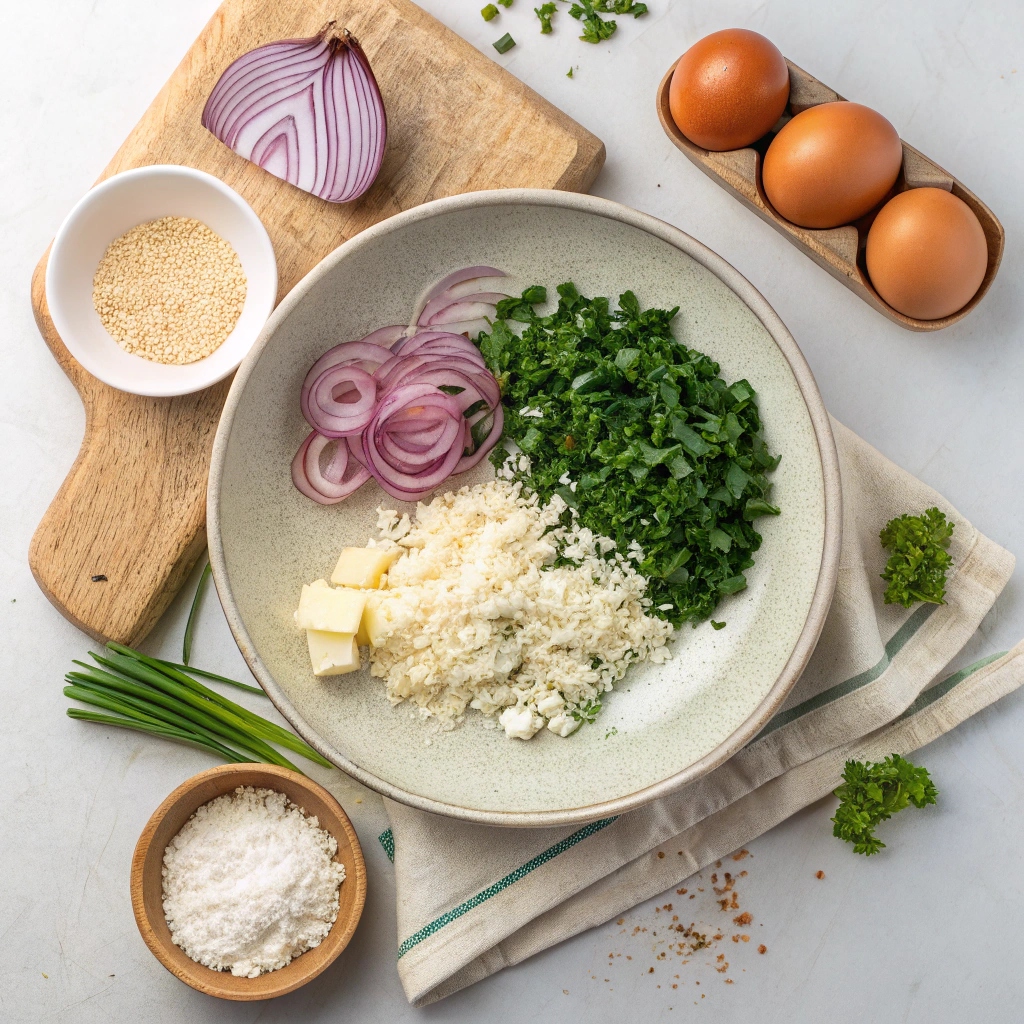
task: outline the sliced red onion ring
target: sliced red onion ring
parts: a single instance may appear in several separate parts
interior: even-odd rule
[[[371,374],[391,357],[386,346],[369,341],[376,335],[386,338],[393,332],[406,330],[403,328],[391,327],[383,328],[360,341],[343,343],[330,349],[313,364],[305,378],[300,397],[300,406],[303,416],[312,427],[317,428],[318,424],[314,422],[313,413],[309,405],[309,393],[315,383],[326,370],[337,366],[354,365]]]
[[[349,202],[368,190],[379,172],[386,144],[387,120],[383,100],[368,61],[354,36],[331,21],[313,38],[278,41],[258,48],[237,59],[224,71],[211,93],[203,111],[202,124],[235,152],[272,174],[329,202]]]
[[[371,423],[361,436],[367,468],[385,491],[399,500],[417,500],[426,496],[449,476],[462,457],[466,432],[466,421],[452,398],[428,384],[412,384],[398,387],[387,394],[381,401]],[[410,412],[428,409],[443,411],[451,420],[455,429],[444,433],[430,451],[439,453],[443,439],[448,445],[438,461],[425,470],[418,472],[406,472],[393,466],[381,450],[380,445],[390,421]]]
[[[495,268],[480,266],[457,271],[430,289],[412,327],[394,326],[382,328],[358,341],[337,345],[318,359],[305,378],[301,398],[302,413],[315,429],[303,444],[292,465],[293,480],[301,492],[322,503],[338,502],[372,476],[395,499],[413,501],[426,497],[450,476],[473,468],[499,442],[503,427],[500,388],[476,345],[463,334],[485,330],[503,293],[483,290],[482,281],[506,276]],[[320,464],[332,442],[336,446],[324,469]],[[255,74],[264,65],[254,61],[249,73]]]
[[[430,325],[435,322],[444,323],[457,319],[469,319],[469,317],[459,317],[445,316],[447,310],[451,309],[460,304],[478,303],[488,308],[494,308],[499,301],[509,297],[503,293],[493,292],[472,292],[464,296],[456,296],[447,291],[429,300],[419,314],[418,321],[419,325]]]
[[[317,379],[308,393],[308,408],[313,427],[326,436],[336,438],[357,434],[371,422],[377,402],[377,382],[373,376],[353,364],[328,367]],[[354,390],[357,394],[355,401],[341,401],[341,397],[351,395]]]
[[[370,478],[370,473],[361,465],[345,479],[346,473],[351,467],[347,442],[343,439],[336,441],[313,431],[301,445],[292,462],[291,469],[293,483],[300,492],[320,504],[335,504],[347,497]],[[336,448],[326,468],[321,471],[320,460],[326,446],[335,444]]]
[[[453,272],[438,282],[428,291],[426,299],[430,300],[448,289],[463,282],[480,278],[504,278],[508,276],[504,271],[490,266],[476,265]]]

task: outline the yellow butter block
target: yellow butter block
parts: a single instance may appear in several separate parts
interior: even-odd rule
[[[336,567],[331,577],[331,582],[336,585],[353,588],[378,589],[382,577],[402,552],[398,549],[387,550],[375,548],[345,548],[341,553]]]
[[[314,674],[319,677],[339,675],[358,670],[360,666],[360,656],[355,636],[351,633],[337,633],[326,631],[307,629],[307,639],[309,652]]]
[[[298,609],[295,614],[295,620],[299,628],[343,634],[355,634],[359,627],[363,614],[366,595],[355,590],[331,588],[323,579],[312,584],[303,586]]]

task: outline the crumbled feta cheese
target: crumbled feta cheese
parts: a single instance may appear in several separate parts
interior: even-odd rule
[[[407,700],[443,728],[452,728],[469,707],[498,720],[508,735],[527,739],[546,725],[558,736],[567,736],[580,725],[571,712],[598,699],[638,660],[666,660],[672,625],[650,614],[645,580],[610,541],[579,525],[572,511],[572,526],[561,525],[568,505],[556,494],[545,507],[519,484],[500,479],[440,496],[419,509],[396,543],[407,553],[390,566],[387,590],[374,591],[375,639],[370,651],[371,674],[385,680],[387,696],[394,705]],[[382,543],[390,543],[403,520],[380,511]]]
[[[558,483],[563,486],[568,485],[570,481],[570,477],[567,471],[558,479]]]
[[[519,414],[525,418],[529,417],[534,418],[543,418],[543,411],[539,409],[534,409],[527,406],[520,410]]]
[[[499,717],[499,722],[509,738],[528,740],[544,726],[544,719],[536,714],[528,708],[520,710],[514,707],[509,707],[504,710]]]
[[[581,723],[580,719],[574,719],[564,714],[559,714],[549,720],[547,728],[560,737],[564,738],[570,735],[578,728]]]

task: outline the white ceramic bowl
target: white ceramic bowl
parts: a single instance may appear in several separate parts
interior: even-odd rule
[[[491,825],[562,826],[616,815],[681,788],[715,768],[753,739],[778,710],[810,657],[825,620],[838,572],[842,520],[838,461],[829,421],[809,368],[787,328],[753,286],[716,254],[670,225],[606,200],[562,191],[525,189],[473,193],[436,200],[367,228],[332,253],[300,282],[278,307],[232,383],[213,448],[208,495],[208,536],[213,573],[229,624],[243,654],[272,701],[303,737],[334,763],[372,789],[423,810]],[[773,477],[773,497],[783,514],[756,522],[763,539],[745,590],[724,600],[715,613],[728,627],[681,628],[668,663],[635,665],[605,700],[599,721],[562,740],[546,730],[526,743],[484,726],[476,710],[453,732],[434,734],[407,705],[390,706],[381,680],[363,671],[322,680],[311,673],[306,640],[292,618],[302,584],[329,575],[343,546],[362,546],[376,533],[377,505],[413,512],[414,506],[390,499],[372,480],[339,505],[320,506],[299,493],[290,480],[290,460],[309,430],[299,410],[299,394],[308,368],[327,348],[388,324],[406,322],[422,288],[462,266],[491,265],[510,272],[509,291],[573,280],[584,294],[616,297],[630,287],[647,307],[681,307],[673,328],[677,338],[717,359],[727,380],[747,378],[756,389],[767,444],[783,458]],[[451,489],[494,476],[489,462],[443,485]]]
[[[62,224],[52,245],[46,272],[46,295],[52,321],[68,350],[88,372],[118,390],[159,398],[190,393],[209,387],[232,373],[249,351],[273,309],[277,290],[277,265],[270,237],[254,211],[235,191],[210,174],[184,166],[156,165],[127,171],[103,181],[82,197]],[[235,248],[247,279],[247,293],[243,311],[232,333],[218,349],[208,357],[188,365],[161,364],[124,351],[105,330],[92,302],[93,280],[97,266],[110,243],[133,226],[168,215],[197,218]]]

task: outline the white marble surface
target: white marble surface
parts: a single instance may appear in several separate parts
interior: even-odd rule
[[[72,203],[88,187],[214,9],[216,0],[40,0],[4,6],[3,137],[0,153],[0,343],[2,347],[0,587],[3,713],[0,732],[0,1021],[183,1021],[620,1020],[818,1021],[1013,1021],[1022,989],[1015,941],[1024,906],[1021,877],[1024,695],[1013,695],[922,752],[942,791],[939,808],[903,815],[886,829],[889,849],[871,861],[856,857],[830,836],[830,802],[810,808],[753,844],[740,889],[742,906],[754,915],[752,944],[722,944],[733,984],[726,985],[711,956],[682,965],[654,960],[655,901],[629,915],[623,928],[650,927],[634,938],[613,924],[588,933],[421,1012],[407,1007],[397,979],[392,874],[375,838],[385,824],[377,798],[340,778],[332,784],[354,818],[370,865],[369,900],[356,940],[332,970],[299,992],[269,1005],[222,1005],[189,990],[164,971],[141,943],[131,913],[126,878],[134,842],[152,809],[179,782],[211,762],[201,753],[68,720],[61,675],[88,644],[37,591],[25,561],[30,534],[73,460],[84,426],[79,401],[36,333],[27,297],[30,271]],[[521,0],[489,25],[477,13],[482,0],[425,0],[424,6],[607,141],[609,160],[593,191],[666,219],[696,236],[738,267],[771,301],[803,347],[833,413],[902,465],[940,490],[984,531],[1018,554],[1024,553],[1024,427],[1024,334],[1021,317],[1024,8],[1018,0],[894,0],[810,5],[797,0],[649,0],[651,15],[637,22],[621,17],[618,36],[597,48],[579,42],[563,9],[552,36],[539,36],[530,0]],[[965,322],[935,336],[909,334],[881,318],[690,165],[664,137],[653,111],[654,88],[671,61],[699,36],[730,24],[762,30],[788,56],[845,95],[878,108],[915,145],[966,182],[997,211],[1008,233],[1003,268],[988,297]],[[1024,635],[1024,597],[1019,570],[960,661],[1010,647]],[[195,649],[202,664],[237,674],[245,670],[211,593],[198,626]],[[152,651],[177,652],[186,610],[179,599],[148,643]],[[721,920],[706,879],[686,918],[713,925]],[[499,58],[489,44],[508,29],[520,45]]]

